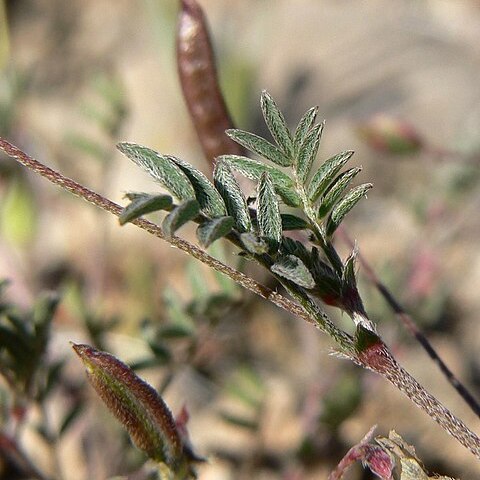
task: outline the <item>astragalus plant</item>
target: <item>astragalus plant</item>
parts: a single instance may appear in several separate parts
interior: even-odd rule
[[[4,140],[0,140],[0,146],[4,152],[63,188],[118,216],[121,224],[130,222],[163,239],[214,269],[225,274],[242,286],[312,324],[336,343],[335,353],[383,376],[479,459],[480,439],[429,393],[397,362],[369,317],[358,290],[356,276],[357,248],[342,260],[333,243],[335,232],[345,217],[373,186],[368,183],[349,188],[360,169],[357,165],[346,168],[354,152],[346,151],[325,160],[317,170],[312,171],[324,128],[324,122],[316,123],[317,108],[309,109],[292,132],[287,128],[285,119],[270,95],[264,91],[261,96],[261,109],[274,143],[249,132],[231,128],[226,133],[230,138],[253,153],[259,160],[240,155],[222,155],[216,158],[212,182],[202,173],[187,162],[174,156],[161,154],[145,146],[123,142],[117,145],[120,151],[152,176],[165,191],[157,194],[133,192],[127,194],[130,203],[124,208],[47,167]],[[91,382],[107,405],[127,428],[135,444],[163,466],[162,475],[168,478],[187,478],[195,475],[194,464],[201,461],[190,446],[184,422],[175,420],[159,395],[116,358],[85,345],[73,345],[85,365]],[[345,458],[346,466],[353,459],[361,459],[382,479],[430,478],[419,465],[416,476],[409,476],[404,457],[415,458],[396,436],[372,444],[365,440]],[[234,244],[241,256],[264,267],[286,291],[290,298],[268,288],[243,273],[228,266],[209,255],[204,249],[222,237]],[[321,308],[322,303],[338,307],[352,319],[352,334],[338,327]],[[199,247],[177,236],[178,229],[191,222],[195,222]],[[247,199],[234,172],[256,182],[256,193]],[[142,216],[160,210],[167,212],[160,226],[142,218]],[[340,464],[332,479],[341,477],[345,465]],[[295,231],[303,231],[303,237],[291,234]]]

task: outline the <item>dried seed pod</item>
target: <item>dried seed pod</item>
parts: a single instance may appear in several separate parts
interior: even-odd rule
[[[243,154],[243,149],[225,135],[225,130],[233,127],[232,122],[219,86],[213,51],[205,18],[201,8],[195,0],[182,0],[177,29],[177,61],[180,80],[184,96],[204,153],[209,163],[212,164],[214,158],[222,154]]]
[[[147,453],[150,458],[164,463],[173,470],[180,468],[186,459],[182,440],[171,412],[163,400],[151,386],[142,380],[126,365],[112,355],[97,350],[87,345],[77,344],[71,344],[74,350],[85,365],[89,381],[109,409],[127,430],[136,446]]]

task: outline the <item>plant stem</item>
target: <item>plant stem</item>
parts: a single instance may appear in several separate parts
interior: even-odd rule
[[[291,294],[299,301],[300,305],[271,290],[240,272],[222,263],[194,245],[177,237],[166,239],[160,227],[142,218],[130,222],[166,241],[214,269],[226,275],[243,287],[295,315],[331,335],[342,347],[342,352],[358,364],[383,376],[421,408],[447,432],[480,459],[480,438],[429,393],[407,372],[395,360],[384,343],[380,340],[375,344],[361,351],[354,353],[353,339],[347,334],[336,328],[323,311],[301,290],[282,280],[282,282]],[[0,137],[0,148],[8,155],[16,159],[25,166],[66,190],[117,216],[122,212],[122,207],[108,199],[68,178],[39,162]]]
[[[8,435],[1,431],[0,432],[0,449],[11,462],[25,475],[30,478],[38,480],[49,480],[51,479],[39,470],[23,451],[17,443],[15,439],[10,438]]]
[[[178,237],[166,238],[160,227],[147,220],[140,218],[130,222],[163,240],[164,240],[217,271],[224,274],[248,290],[269,301],[318,328],[320,326],[305,309],[282,295],[268,288],[240,272],[224,264],[196,246]],[[0,137],[0,149],[20,163],[67,191],[118,217],[124,208],[105,197],[66,177],[36,160],[5,140]]]
[[[460,381],[445,363],[426,337],[420,330],[411,317],[379,278],[364,256],[359,252],[357,257],[367,277],[377,289],[398,318],[407,330],[421,345],[430,357],[436,364],[447,380],[463,399],[475,414],[480,418],[480,405],[470,392]],[[340,225],[338,232],[349,246],[353,248],[354,243],[344,228]]]
[[[366,368],[380,374],[390,382],[420,408],[426,412],[429,416],[447,432],[457,440],[480,460],[480,438],[472,431],[459,419],[455,416],[432,395],[396,361],[385,344],[381,341],[357,355],[357,361]]]

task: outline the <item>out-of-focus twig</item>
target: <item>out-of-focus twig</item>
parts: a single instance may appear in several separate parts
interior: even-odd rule
[[[51,480],[45,474],[40,471],[26,455],[14,439],[10,438],[7,434],[0,432],[0,449],[2,452],[26,477],[38,480]]]
[[[410,315],[405,310],[378,277],[373,269],[363,255],[359,253],[357,258],[361,265],[364,273],[381,294],[387,303],[407,330],[420,344],[434,362],[435,362],[442,373],[475,414],[480,418],[480,405],[470,392],[460,381],[445,363],[426,337],[420,330]],[[353,248],[355,244],[343,226],[340,226],[337,232],[342,238],[346,244]]]

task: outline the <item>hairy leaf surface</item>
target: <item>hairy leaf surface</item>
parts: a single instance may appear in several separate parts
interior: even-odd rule
[[[199,214],[200,208],[199,203],[194,199],[190,199],[176,206],[165,218],[162,223],[162,227],[164,234],[168,237],[172,237],[178,229],[193,219]]]
[[[270,268],[272,272],[304,288],[311,289],[315,287],[315,282],[310,272],[300,258],[293,255],[288,255],[279,258],[277,262]]]
[[[198,238],[201,245],[206,248],[210,245],[215,241],[227,235],[231,231],[235,224],[234,219],[230,216],[226,216],[222,217],[218,217],[211,220],[205,222],[198,227],[196,233]]]
[[[272,162],[281,166],[290,166],[292,162],[281,150],[269,142],[267,140],[252,133],[237,129],[230,129],[225,132],[229,137],[252,152],[257,154]]]
[[[204,174],[182,159],[175,157],[170,157],[189,179],[195,191],[197,201],[199,202],[201,209],[207,216],[214,217],[220,217],[226,215],[226,208],[223,199],[213,185]]]
[[[304,114],[299,123],[295,131],[293,140],[294,150],[295,157],[297,157],[299,149],[304,142],[307,135],[313,126],[318,112],[318,107],[312,107]]]
[[[280,244],[282,236],[282,225],[278,201],[271,178],[267,172],[262,174],[258,187],[258,200],[257,217],[260,235],[265,237],[270,246],[270,252],[276,252]]]
[[[293,141],[283,115],[269,93],[264,90],[261,96],[261,107],[265,121],[270,132],[279,146],[288,158],[292,159],[294,154]]]
[[[224,200],[228,214],[234,219],[236,227],[239,232],[245,232],[251,230],[251,223],[246,200],[236,180],[227,163],[221,160],[217,160],[214,171],[214,183],[216,188]]]
[[[117,149],[142,168],[161,184],[173,195],[180,200],[195,198],[195,192],[188,178],[168,155],[162,155],[151,149],[134,143],[122,142],[117,145]]]
[[[126,206],[119,217],[119,223],[122,225],[146,214],[171,207],[172,203],[172,197],[168,195],[153,195],[145,193],[137,193],[134,195],[128,194],[134,198],[131,199],[131,203]]]
[[[308,188],[308,197],[311,202],[315,202],[318,198],[328,187],[334,179],[337,174],[348,161],[354,153],[353,151],[345,151],[326,160],[312,178]]]
[[[301,200],[298,194],[295,190],[292,178],[277,168],[243,156],[233,155],[226,155],[219,157],[219,160],[224,161],[233,169],[248,178],[255,181],[259,181],[261,176],[264,172],[268,172],[274,185],[276,191],[282,199],[284,203],[290,206],[297,207],[301,204]]]

